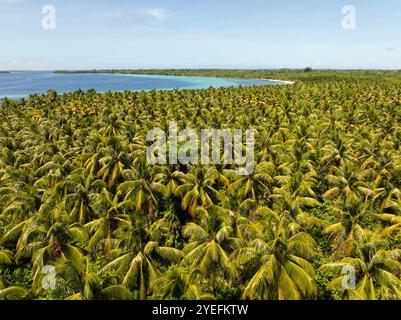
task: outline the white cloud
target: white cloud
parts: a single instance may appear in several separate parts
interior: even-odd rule
[[[159,20],[163,20],[167,18],[168,15],[166,10],[161,8],[150,8],[152,9],[147,9],[138,11],[133,13],[128,12],[116,11],[112,11],[104,12],[103,15],[108,18],[114,21],[134,21],[139,19],[142,17],[150,17],[155,18]]]
[[[154,8],[146,10],[147,15],[158,19],[161,20],[165,19],[167,16],[167,11],[165,9],[159,8]]]

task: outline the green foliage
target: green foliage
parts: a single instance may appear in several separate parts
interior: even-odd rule
[[[306,70],[111,70],[106,72],[257,78],[272,78],[296,81],[295,85],[140,92],[110,92],[99,94],[94,91],[58,94],[54,91],[20,100],[4,99],[0,110],[0,293],[0,299],[172,299],[399,299],[401,290],[401,255],[399,247],[401,224],[401,81],[399,72]],[[205,128],[255,129],[255,173],[249,176],[236,176],[234,165],[181,165],[151,166],[146,159],[146,132],[156,127],[168,130],[169,121],[175,120],[180,128]],[[347,265],[355,267],[357,274],[355,290],[341,288],[341,268]],[[55,287],[44,289],[48,266],[55,272]]]

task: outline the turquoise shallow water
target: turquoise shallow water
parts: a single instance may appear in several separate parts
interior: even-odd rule
[[[90,89],[94,89],[98,92],[113,91],[123,91],[127,90],[138,91],[143,90],[148,91],[154,89],[166,90],[179,89],[202,89],[210,87],[220,87],[264,85],[277,85],[282,84],[281,82],[262,80],[240,79],[213,78],[205,77],[185,77],[154,75],[145,75],[103,74],[56,74],[50,71],[15,71],[8,74],[0,74],[0,97],[19,98],[26,97],[30,94],[40,94],[45,93],[51,89],[55,90],[60,93],[70,92],[80,89],[85,91]]]

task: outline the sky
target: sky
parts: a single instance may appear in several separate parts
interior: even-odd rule
[[[308,66],[313,68],[372,69],[401,69],[401,0],[395,0],[172,0],[7,0],[0,0],[0,70],[105,69],[120,68],[303,68]],[[44,10],[50,5],[55,13]]]

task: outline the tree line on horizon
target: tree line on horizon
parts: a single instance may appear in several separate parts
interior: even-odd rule
[[[57,74],[83,74],[88,73],[123,74],[161,75],[176,76],[189,76],[212,77],[255,79],[271,79],[297,81],[305,82],[338,81],[356,81],[360,80],[364,81],[368,80],[377,81],[379,76],[382,81],[398,83],[398,78],[401,74],[401,70],[346,70],[324,69],[314,69],[307,67],[302,69],[289,69],[285,68],[279,69],[104,69],[82,70],[59,70],[53,71]]]

